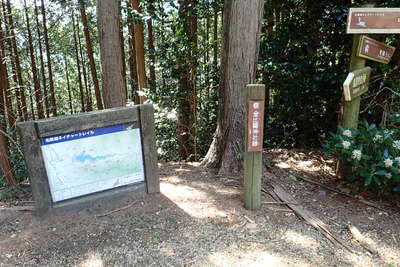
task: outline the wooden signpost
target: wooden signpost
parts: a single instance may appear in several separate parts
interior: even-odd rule
[[[264,117],[265,95],[265,85],[255,84],[247,85],[247,119],[245,135],[244,168],[244,200],[246,209],[253,210],[260,208],[261,204],[261,190],[262,168],[262,157],[263,139]]]
[[[357,56],[385,64],[389,63],[395,51],[395,47],[386,44],[378,41],[369,37],[363,35],[360,40],[358,49],[357,54]]]
[[[356,34],[368,34],[377,33],[381,34],[396,33],[400,33],[400,8],[350,8],[348,18],[347,29],[347,33]]]
[[[360,69],[349,73],[343,85],[344,92],[344,96],[346,101],[350,101],[360,96],[364,93],[368,91],[369,79],[371,71],[371,67],[367,67]]]

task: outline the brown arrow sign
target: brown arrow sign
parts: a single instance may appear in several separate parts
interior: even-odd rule
[[[400,8],[350,8],[348,16],[347,29],[347,33],[359,34],[378,33],[400,33]]]
[[[395,47],[386,44],[366,36],[362,36],[358,47],[357,56],[364,58],[382,63],[387,64],[389,63],[395,51]]]

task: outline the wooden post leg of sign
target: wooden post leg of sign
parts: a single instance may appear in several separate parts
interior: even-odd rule
[[[361,96],[358,96],[350,101],[346,101],[342,97],[343,109],[342,118],[340,123],[342,127],[353,129],[357,129],[358,125],[359,112]],[[364,68],[365,66],[366,60],[360,57],[356,56],[357,52],[358,45],[362,35],[355,35],[353,40],[353,44],[352,51],[349,68],[349,72],[355,71],[355,70]],[[343,177],[347,175],[350,171],[349,167],[346,167],[343,163],[339,161],[337,166],[336,173],[339,177]]]
[[[253,210],[260,208],[261,204],[261,191],[262,169],[262,154],[264,118],[265,92],[265,85],[253,84],[247,86],[247,114],[248,112],[245,135],[246,137],[245,141],[244,162],[244,200],[246,209]]]

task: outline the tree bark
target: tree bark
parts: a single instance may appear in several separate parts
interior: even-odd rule
[[[20,65],[19,53],[17,47],[15,30],[14,29],[14,24],[12,16],[12,11],[11,7],[10,0],[7,0],[8,21],[9,27],[10,25],[10,30],[12,45],[13,54],[18,82],[18,88],[17,86],[19,102],[21,102],[22,116],[24,121],[28,120],[28,114],[26,98],[24,88],[24,82],[22,76],[21,63]]]
[[[124,24],[122,18],[122,2],[123,1],[119,0],[119,9],[120,23],[119,27],[121,51],[122,51],[121,56],[122,56],[121,61],[122,59],[122,71],[123,81],[125,96],[126,100],[128,97],[127,85],[126,72],[126,68],[125,51],[125,47],[124,28]]]
[[[147,88],[147,81],[145,67],[145,63],[144,40],[144,35],[143,31],[144,31],[143,23],[141,22],[135,22],[134,26],[135,36],[135,47],[136,51],[135,51],[137,67],[137,71],[139,90],[142,91]],[[141,8],[139,7],[140,3],[140,0],[131,0],[131,4],[132,8],[138,12],[141,12]],[[139,95],[138,97],[139,99],[139,103],[144,103],[145,99],[146,99],[143,95]]]
[[[102,68],[102,88],[104,103],[106,108],[125,106],[126,102],[126,98],[123,77],[122,73],[123,73],[121,44],[120,35],[120,16],[119,1],[111,0],[97,0],[97,17],[99,34],[101,62]]]
[[[85,108],[84,91],[82,81],[81,62],[80,58],[80,54],[78,49],[77,32],[78,34],[78,39],[80,34],[76,31],[78,30],[79,32],[79,26],[77,30],[77,26],[75,23],[75,17],[73,7],[72,9],[71,16],[72,20],[73,34],[74,43],[75,57],[77,65],[77,69],[78,75],[77,74],[79,90],[80,94],[81,112],[85,112]]]
[[[46,12],[44,4],[44,0],[41,0],[41,7],[43,23],[43,27],[45,43],[46,51],[47,63],[49,80],[50,90],[51,98],[50,96],[51,104],[51,109],[50,109],[53,116],[57,116],[56,99],[56,95],[54,83],[53,73],[52,68],[50,48],[49,42],[47,25],[46,18]]]
[[[135,103],[139,103],[139,100],[137,92],[138,90],[138,84],[137,69],[136,58],[135,37],[134,24],[132,23],[128,25],[129,33],[129,58],[128,58],[130,73],[130,80],[129,82],[131,86],[131,100],[135,102]]]
[[[179,81],[179,94],[178,99],[179,103],[178,112],[178,129],[180,140],[180,145],[179,154],[182,159],[187,160],[191,158],[196,159],[197,154],[196,147],[196,119],[197,115],[196,90],[197,52],[197,14],[196,10],[197,0],[180,0],[179,15],[181,20],[184,33],[182,41],[186,43],[186,47],[182,54],[178,56],[178,65],[180,74]]]
[[[15,115],[13,110],[11,90],[9,80],[9,76],[6,63],[5,44],[5,39],[1,27],[0,28],[0,91],[2,91],[2,105],[6,109],[2,108],[5,112],[7,116],[8,128],[15,130],[15,124],[16,120]],[[1,26],[1,20],[0,23]]]
[[[72,94],[70,84],[69,75],[68,64],[67,59],[65,53],[64,55],[64,59],[65,71],[67,83],[68,98],[69,100],[70,114],[73,114],[74,112],[72,102]]]
[[[38,116],[39,119],[43,119],[45,117],[44,115],[43,100],[39,81],[37,72],[35,56],[34,50],[33,43],[32,33],[31,32],[29,19],[27,6],[26,4],[26,0],[24,0],[24,5],[26,21],[27,26],[28,38],[28,44],[30,55],[31,65],[32,75],[34,86],[34,91],[35,95],[37,112]]]
[[[5,135],[3,133],[5,129],[4,129],[2,124],[0,121],[0,167],[1,171],[6,179],[8,187],[9,186],[13,186],[17,185],[17,182],[13,174],[11,162],[9,160],[9,156],[10,152],[9,152]],[[0,115],[2,115],[1,112]]]
[[[241,155],[244,148],[244,133],[246,118],[246,101],[245,86],[250,83],[254,83],[256,72],[256,66],[259,48],[259,38],[261,27],[263,8],[263,0],[252,0],[246,1],[234,0],[224,2],[224,31],[223,46],[221,58],[221,69],[222,69],[220,86],[218,122],[213,141],[205,158],[202,163],[203,166],[219,169],[219,173],[236,173],[241,171],[243,166]]]
[[[39,51],[40,69],[42,81],[43,91],[44,102],[44,106],[46,114],[46,117],[50,117],[50,108],[48,98],[47,86],[46,81],[46,77],[44,60],[43,56],[42,39],[40,28],[39,18],[39,14],[37,5],[36,0],[34,0],[35,16],[37,29],[36,29],[39,47]]]
[[[214,12],[213,27],[213,39],[214,43],[213,48],[213,61],[214,71],[216,72],[218,69],[218,52],[219,48],[218,39],[218,12],[217,8]]]
[[[98,110],[102,110],[103,108],[103,104],[98,80],[96,67],[95,65],[94,54],[91,40],[90,35],[87,18],[85,8],[85,4],[83,0],[79,0],[81,17],[81,20],[85,37],[86,45],[87,52],[90,66],[92,79],[95,91],[96,101],[97,106]]]
[[[153,29],[153,25],[152,18],[147,19],[148,39],[148,48],[150,64],[149,63],[150,78],[149,82],[150,86],[150,88],[154,93],[156,89],[156,80],[155,63],[156,65],[155,58],[155,49],[154,42]]]

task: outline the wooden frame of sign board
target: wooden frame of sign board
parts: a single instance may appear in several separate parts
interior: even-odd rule
[[[371,74],[371,68],[369,67],[364,67],[366,68],[356,70],[352,72],[349,73],[343,85],[344,92],[344,96],[346,101],[350,101],[368,91],[370,72]],[[358,91],[354,94],[352,91],[351,84],[353,82],[354,78],[358,76],[365,74],[365,83],[363,83],[363,85],[362,89]]]
[[[17,128],[23,144],[23,150],[31,184],[36,210],[36,214],[40,217],[72,210],[76,211],[91,207],[101,207],[129,198],[136,198],[148,193],[154,193],[159,192],[159,181],[155,140],[154,117],[154,110],[152,105],[147,104],[128,107],[116,108],[105,110],[33,121],[17,123]],[[59,201],[55,200],[54,188],[49,178],[50,171],[44,148],[47,142],[54,145],[57,139],[70,138],[63,146],[71,146],[70,141],[74,141],[75,146],[80,142],[92,143],[103,139],[84,139],[85,134],[95,134],[109,134],[103,129],[121,129],[121,133],[131,141],[131,134],[135,134],[135,144],[129,146],[136,151],[141,149],[142,154],[135,153],[140,166],[140,179],[128,182],[129,175],[118,177],[118,182],[107,188],[101,186],[108,181],[94,181],[92,184],[96,191],[84,191],[80,190],[93,190],[89,184],[81,187],[74,187],[73,195],[63,196],[67,191],[57,191]],[[87,155],[78,155],[85,164],[85,168],[94,166],[87,164],[94,159]],[[121,140],[110,134],[106,138],[113,136],[111,140]],[[115,162],[113,161],[102,161],[102,167],[104,163]],[[70,171],[74,171],[71,166]],[[75,140],[74,138],[83,140]]]
[[[400,18],[400,8],[350,8],[349,10],[347,24],[346,33],[351,34],[389,34],[400,33],[400,20],[396,20]],[[353,16],[353,14],[358,12],[370,14],[370,16],[378,19],[382,19],[382,17],[387,16],[388,18],[386,22],[380,22],[375,25],[371,28],[367,26],[360,28],[353,28],[351,24]]]
[[[373,57],[362,54],[362,46],[364,39],[370,40],[373,42],[389,48],[393,49],[393,55],[396,48],[392,46],[386,44],[382,42],[376,40],[367,36],[363,35],[360,39],[357,50],[357,56],[363,58],[378,62],[385,64],[388,64],[389,62],[382,60],[378,58]]]

